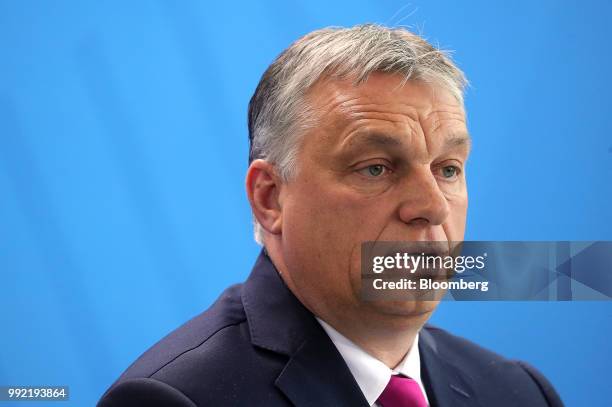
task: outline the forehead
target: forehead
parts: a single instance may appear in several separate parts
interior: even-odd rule
[[[307,102],[317,118],[319,126],[333,129],[335,133],[342,131],[349,132],[355,127],[385,127],[396,132],[434,133],[445,128],[467,133],[463,106],[450,92],[438,86],[416,81],[405,81],[400,76],[374,72],[363,84],[356,85],[350,80],[326,79],[318,82],[307,95]]]

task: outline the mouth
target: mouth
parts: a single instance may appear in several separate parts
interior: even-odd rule
[[[433,256],[445,256],[450,254],[450,245],[448,241],[377,241],[372,243],[372,249],[378,251],[383,255],[394,255],[397,253],[416,256],[420,255]]]
[[[452,254],[449,246],[449,242],[443,241],[398,241],[394,242],[378,241],[376,242],[370,242],[362,246],[364,264],[373,264],[374,259],[378,259],[379,263],[384,263],[384,270],[393,273],[393,277],[399,277],[412,279],[419,278],[428,278],[434,280],[443,280],[451,278],[455,271],[448,268],[448,260]]]

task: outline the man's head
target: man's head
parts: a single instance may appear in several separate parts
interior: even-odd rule
[[[466,82],[462,72],[454,66],[448,57],[421,38],[405,30],[366,25],[347,29],[324,29],[306,35],[282,53],[263,76],[249,106],[250,165],[247,177],[247,190],[256,221],[256,236],[266,247],[284,279],[297,297],[316,314],[330,319],[381,318],[395,319],[405,316],[428,316],[435,306],[433,302],[364,302],[360,300],[360,248],[363,241],[459,241],[463,239],[467,206],[467,192],[464,174],[469,145],[462,94]]]

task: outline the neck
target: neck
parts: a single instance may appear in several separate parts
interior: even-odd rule
[[[433,309],[428,309],[418,312],[407,312],[401,304],[396,311],[385,309],[387,304],[383,304],[378,308],[370,303],[357,300],[352,304],[339,304],[328,298],[322,298],[309,301],[301,296],[299,288],[292,280],[282,256],[276,241],[267,241],[266,248],[268,254],[287,286],[306,308],[365,351],[385,364],[389,368],[393,369],[400,363],[411,348],[418,332],[431,315]]]
[[[350,340],[366,352],[382,362],[391,369],[397,367],[410,350],[420,329],[429,317],[429,314],[417,316],[404,316],[374,315],[366,319],[367,311],[362,311],[355,314],[359,317],[354,319],[343,317],[337,318],[335,314],[317,315],[344,336]]]

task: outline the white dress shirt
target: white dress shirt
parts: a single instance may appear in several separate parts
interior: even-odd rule
[[[421,379],[420,358],[418,346],[418,333],[411,348],[404,358],[395,369],[391,369],[382,362],[366,352],[358,346],[321,319],[317,319],[332,341],[345,361],[370,406],[379,406],[376,402],[389,382],[391,375],[396,374],[401,374],[411,378],[417,382],[427,402],[429,402]]]

